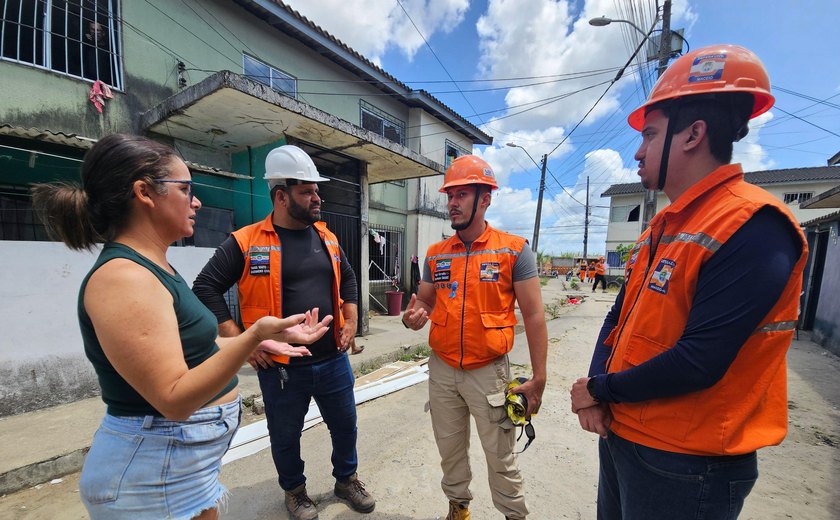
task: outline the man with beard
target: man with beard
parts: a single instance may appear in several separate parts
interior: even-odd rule
[[[491,202],[491,194],[498,186],[490,165],[477,156],[467,155],[455,159],[446,173],[441,192],[447,193],[450,222],[457,235],[429,247],[418,293],[413,296],[402,318],[405,327],[418,330],[432,320],[429,343],[433,351],[429,361],[429,401],[433,429],[440,455],[443,473],[442,488],[449,501],[447,520],[468,520],[471,476],[468,453],[471,414],[474,419],[487,462],[490,487],[495,507],[509,519],[524,519],[529,512],[525,503],[523,480],[514,455],[515,429],[506,412],[506,389],[511,380],[508,352],[512,349],[516,322],[514,307],[517,302],[524,322],[534,377],[511,390],[527,399],[526,418],[539,410],[546,380],[547,332],[535,257],[525,239],[492,228],[484,219]]]
[[[335,236],[320,219],[321,202],[317,183],[330,180],[320,176],[311,158],[297,146],[285,145],[272,150],[266,158],[266,175],[274,210],[262,221],[237,230],[217,250],[195,281],[193,291],[217,317],[221,336],[237,335],[241,327],[232,319],[223,295],[237,282],[242,325],[246,329],[265,314],[282,317],[298,313],[303,309],[320,308],[322,315],[333,314],[333,329],[309,347],[312,357],[290,359],[259,354],[252,355],[248,362],[257,370],[264,401],[272,452],[281,487],[285,492],[285,503],[292,519],[309,520],[318,518],[317,507],[307,494],[303,460],[300,453],[300,438],[310,399],[314,398],[330,431],[336,496],[346,500],[357,512],[368,513],[374,510],[375,501],[357,478],[357,421],[353,389],[354,378],[346,353],[356,333],[358,292],[354,273]]]
[[[597,499],[599,520],[642,518],[678,520],[736,519],[758,476],[756,449],[780,443],[788,430],[785,356],[796,327],[803,269],[808,257],[807,244],[796,218],[776,196],[745,181],[740,163],[732,163],[733,144],[748,134],[748,121],[769,110],[774,103],[767,71],[755,53],[736,45],[715,45],[694,50],[674,61],[657,82],[644,105],[632,112],[627,122],[643,136],[635,156],[643,186],[664,192],[671,203],[654,216],[631,250],[625,266],[624,284],[603,324],[592,357],[588,377],[578,378],[571,388],[571,406],[584,430],[599,434],[600,469]]]

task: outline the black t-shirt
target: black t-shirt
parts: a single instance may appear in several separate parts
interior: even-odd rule
[[[311,226],[303,230],[290,230],[274,226],[281,243],[282,316],[300,313],[319,306],[319,318],[332,313],[332,269],[328,252],[321,241],[317,231]],[[219,323],[232,319],[224,294],[240,279],[245,267],[245,259],[235,239],[232,235],[218,247],[213,256],[198,275],[193,285],[193,291],[199,298],[215,315]],[[333,331],[339,317],[335,316],[328,333],[309,348],[313,355],[300,358],[292,358],[291,364],[307,364],[329,358],[338,354]],[[341,252],[341,279],[340,294],[345,303],[356,304],[358,300],[358,289],[355,275],[342,249]]]
[[[319,317],[332,313],[332,286],[333,274],[329,253],[314,228],[310,226],[302,230],[291,230],[274,226],[281,243],[282,309],[283,317],[304,312],[315,307],[319,307]],[[292,363],[301,362],[311,362],[334,356],[338,352],[333,331],[338,320],[336,316],[330,326],[330,330],[319,340],[308,346],[313,357],[299,358],[292,358]]]

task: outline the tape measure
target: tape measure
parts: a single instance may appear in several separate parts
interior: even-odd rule
[[[523,426],[529,421],[526,419],[528,403],[527,398],[523,395],[511,391],[525,382],[529,379],[522,377],[517,377],[506,386],[506,408],[508,416],[515,426]]]
[[[528,448],[535,438],[535,432],[533,426],[527,416],[527,410],[528,408],[527,399],[524,395],[513,392],[512,390],[529,380],[523,377],[517,377],[506,386],[506,407],[507,415],[515,426],[523,427],[517,439],[518,442],[524,432],[528,439],[524,448],[515,454],[523,453]]]

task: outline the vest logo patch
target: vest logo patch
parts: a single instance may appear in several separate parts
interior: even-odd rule
[[[451,274],[451,259],[441,259],[435,261],[433,280],[435,282],[445,282],[450,280]]]
[[[249,274],[253,276],[262,276],[270,274],[269,256],[268,252],[249,251]]]
[[[481,263],[480,269],[479,280],[482,282],[498,282],[499,278],[500,268],[499,262],[487,262],[485,263]]]
[[[662,259],[652,274],[647,288],[666,295],[668,291],[669,281],[677,264],[672,260],[668,259]]]

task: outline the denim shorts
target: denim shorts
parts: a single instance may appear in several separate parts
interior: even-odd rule
[[[230,403],[200,409],[185,421],[173,421],[160,417],[118,417],[106,414],[94,438],[82,470],[79,486],[81,498],[92,519],[191,519],[206,509],[215,508],[228,492],[218,481],[222,457],[228,449],[241,417],[240,397]]]

